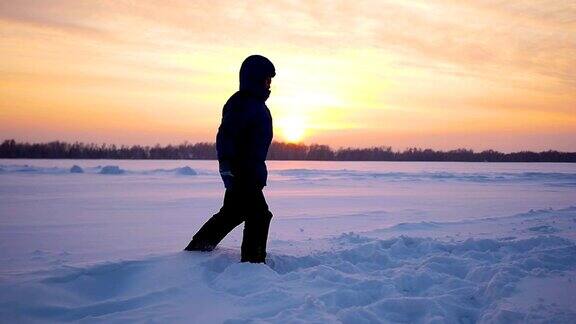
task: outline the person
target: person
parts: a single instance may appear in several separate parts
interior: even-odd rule
[[[243,61],[239,72],[240,85],[239,90],[230,97],[224,106],[221,120],[216,139],[216,147],[220,174],[225,187],[223,205],[220,210],[207,221],[193,237],[185,250],[190,251],[212,251],[224,237],[237,226],[244,222],[243,238],[241,248],[241,262],[265,263],[267,237],[272,216],[262,191],[267,181],[267,170],[265,161],[273,135],[271,114],[265,103],[270,94],[271,79],[275,76],[275,67],[269,59],[259,55],[251,55]]]

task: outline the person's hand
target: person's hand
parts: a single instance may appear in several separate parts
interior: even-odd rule
[[[231,171],[227,170],[219,170],[220,174],[225,186],[225,188],[230,189],[233,187],[234,177],[234,176]]]

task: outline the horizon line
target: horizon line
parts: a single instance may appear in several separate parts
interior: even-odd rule
[[[576,151],[563,151],[550,148],[545,150],[535,151],[522,149],[513,151],[500,151],[493,149],[487,149],[477,150],[465,147],[461,147],[450,149],[436,149],[429,147],[408,146],[403,149],[394,148],[392,145],[378,145],[362,147],[348,146],[344,146],[334,147],[328,144],[316,143],[307,144],[303,142],[290,142],[273,140],[271,145],[275,143],[285,145],[305,146],[308,147],[317,145],[320,146],[325,146],[335,153],[340,150],[364,150],[388,148],[393,152],[401,153],[411,149],[424,150],[431,150],[437,152],[447,152],[463,150],[481,153],[482,152],[490,151],[498,153],[508,154],[528,152],[534,153],[553,152],[574,154]],[[53,143],[77,144],[92,144],[100,146],[105,145],[105,146],[128,147],[153,147],[157,146],[164,147],[171,146],[204,144],[215,145],[215,141],[204,141],[190,142],[186,140],[182,142],[174,144],[171,143],[167,144],[154,143],[156,144],[127,144],[105,143],[78,141],[71,142],[63,140],[35,141],[33,142],[21,141],[11,138],[2,140],[0,145],[10,141],[20,144],[28,144],[33,145]]]

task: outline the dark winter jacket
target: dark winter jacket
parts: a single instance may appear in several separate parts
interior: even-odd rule
[[[265,102],[271,92],[264,87],[264,79],[275,75],[274,67],[270,61],[264,57],[255,55],[247,58],[242,65],[240,72],[240,90],[231,96],[223,108],[222,119],[216,139],[216,146],[221,176],[227,189],[234,188],[261,188],[266,185],[267,177],[267,170],[265,162],[269,146],[273,137],[271,113],[265,104]]]

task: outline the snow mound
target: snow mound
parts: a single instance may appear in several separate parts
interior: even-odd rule
[[[75,165],[70,168],[70,173],[84,173],[84,171],[80,166],[76,165]]]
[[[9,171],[20,173],[29,173],[36,172],[40,171],[40,169],[33,166],[27,165],[24,165],[20,166],[15,166]]]
[[[0,165],[0,173],[24,174],[62,174],[67,173],[70,170],[56,167],[42,167],[34,166],[26,164],[16,164],[12,165]]]
[[[238,252],[226,249],[218,249],[211,253],[192,253],[184,252],[134,261],[122,261],[83,267],[66,267],[50,271],[20,284],[18,291],[9,285],[0,285],[0,304],[12,306],[2,309],[2,319],[73,321],[84,319],[103,321],[149,320],[158,322],[170,315],[170,321],[246,323],[252,321],[275,322],[330,322],[357,323],[394,322],[427,323],[431,322],[456,323],[523,321],[568,322],[576,320],[576,313],[571,309],[541,313],[536,310],[548,307],[545,300],[536,300],[536,308],[512,309],[507,301],[515,296],[519,284],[533,279],[572,273],[576,268],[576,245],[569,240],[553,236],[541,236],[520,240],[470,239],[458,242],[446,242],[428,238],[400,237],[384,240],[346,234],[337,239],[347,247],[298,256],[271,254],[267,265],[238,263]]]
[[[389,230],[401,231],[418,230],[428,230],[436,228],[440,226],[440,224],[435,222],[428,222],[422,221],[424,222],[414,223],[400,223],[391,227]]]
[[[99,173],[101,174],[116,175],[123,174],[126,172],[118,166],[112,165],[107,165],[102,168]]]
[[[197,175],[198,173],[193,169],[188,166],[183,166],[185,167],[176,168],[175,170],[176,174],[181,175]]]
[[[549,225],[539,225],[541,226],[536,226],[528,228],[529,231],[545,234],[550,234],[559,232],[560,230],[556,228]]]

